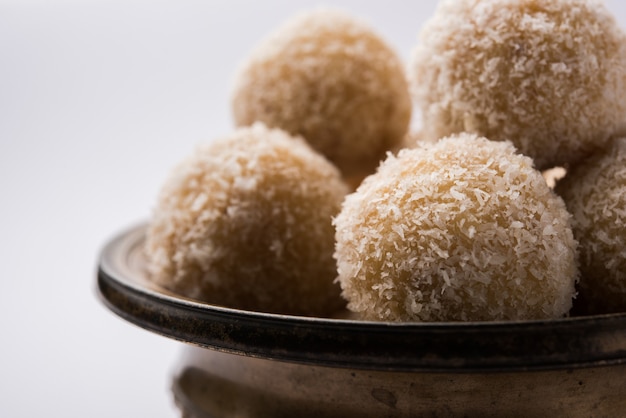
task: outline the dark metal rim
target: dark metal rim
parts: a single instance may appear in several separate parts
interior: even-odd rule
[[[122,318],[143,328],[170,338],[204,347],[243,355],[324,366],[397,371],[464,372],[563,369],[621,364],[626,363],[626,314],[580,317],[548,321],[446,323],[384,323],[349,320],[313,318],[245,311],[199,303],[150,288],[133,279],[132,268],[128,263],[128,254],[140,246],[145,234],[145,225],[140,225],[126,231],[109,241],[100,254],[98,270],[98,290],[105,305]]]

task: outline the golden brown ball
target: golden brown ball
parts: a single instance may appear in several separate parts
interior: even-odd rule
[[[595,150],[603,147],[613,133],[622,128],[626,113],[626,35],[602,2],[591,0],[446,0],[441,2],[433,17],[422,30],[410,64],[409,75],[413,97],[421,109],[424,135],[437,139],[455,132],[470,132],[495,140],[509,140],[523,153],[533,158],[538,169],[571,165]]]
[[[395,147],[402,139],[408,128],[411,115],[411,102],[403,64],[386,42],[367,25],[341,12],[322,9],[296,16],[275,31],[256,48],[237,74],[232,102],[233,115],[237,125],[242,126],[258,121],[303,137],[317,150],[338,166],[345,177],[353,183],[358,183],[362,177],[373,172],[387,151]]]
[[[557,183],[555,190],[564,200],[573,217],[573,231],[579,242],[581,278],[579,285],[579,295],[580,303],[576,303],[578,311],[586,313],[626,312],[626,138],[621,138],[612,143],[604,150],[596,154],[575,167],[569,169],[566,176]]]
[[[335,219],[337,244],[335,253],[343,295],[348,301],[348,308],[366,319],[390,321],[469,321],[561,318],[570,311],[578,273],[576,245],[570,225],[570,217],[561,198],[554,194],[530,158],[520,155],[510,143],[493,141],[464,133],[412,149],[403,149],[396,158],[391,154],[375,174],[368,177],[355,192],[346,197],[341,211]]]
[[[146,248],[150,275],[154,282],[183,295],[210,303],[243,309],[272,312],[320,316],[327,316],[344,306],[338,285],[333,282],[336,276],[336,266],[333,258],[334,234],[331,218],[339,211],[341,202],[347,190],[337,169],[302,140],[278,130],[271,130],[260,124],[239,129],[222,139],[201,147],[173,171],[162,189],[148,230]]]

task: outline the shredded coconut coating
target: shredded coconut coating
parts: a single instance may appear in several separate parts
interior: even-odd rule
[[[260,124],[251,127],[238,129],[226,138],[200,147],[174,170],[162,189],[148,230],[146,248],[150,276],[156,283],[183,295],[211,303],[249,310],[318,316],[327,316],[346,305],[335,282],[334,233],[331,218],[337,214],[347,190],[338,170],[304,141],[277,130],[271,130]]]
[[[411,116],[411,102],[404,65],[394,51],[369,26],[338,11],[321,9],[293,17],[260,44],[238,72],[233,93],[232,108],[236,125],[243,126],[258,121],[304,137],[312,146],[339,167],[345,177],[357,180],[373,172],[388,151],[401,141],[408,128]]]
[[[471,132],[495,140],[509,140],[523,153],[533,158],[538,169],[546,169],[575,163],[590,153],[605,146],[612,134],[622,128],[626,109],[626,35],[602,2],[590,0],[446,0],[441,2],[435,14],[420,33],[419,43],[413,52],[409,69],[412,96],[421,109],[425,135],[436,139],[457,132]]]
[[[580,303],[576,303],[577,310],[584,313],[626,312],[626,137],[617,140],[603,151],[591,157],[579,165],[570,169],[565,177],[557,183],[556,192],[562,196],[573,217],[573,231],[579,243],[581,278],[579,285]]]
[[[544,319],[561,317],[569,313],[578,275],[576,244],[570,225],[570,217],[561,198],[554,194],[530,158],[520,155],[509,142],[495,142],[463,132],[432,144],[401,150],[397,157],[390,154],[375,174],[368,177],[355,192],[346,197],[341,211],[334,221],[336,227],[338,278],[350,310],[357,312],[365,319],[391,321],[466,321]]]

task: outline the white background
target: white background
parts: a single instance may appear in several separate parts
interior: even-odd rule
[[[417,32],[434,9],[436,1],[369,0],[315,1],[298,0],[232,1],[140,1],[0,0],[0,281],[0,417],[177,417],[169,391],[171,372],[182,344],[150,333],[118,319],[99,302],[95,289],[98,251],[111,236],[135,222],[148,219],[158,190],[170,168],[199,144],[228,133],[232,128],[229,100],[233,72],[259,39],[292,14],[321,5],[338,6],[368,21],[406,58],[416,41]],[[626,24],[626,5],[616,0],[607,3],[622,24]]]

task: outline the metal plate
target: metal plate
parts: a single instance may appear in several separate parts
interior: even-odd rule
[[[111,240],[101,252],[98,270],[98,288],[103,301],[114,313],[143,328],[174,339],[217,350],[254,357],[323,366],[405,372],[478,372],[566,369],[626,364],[626,314],[578,317],[546,321],[481,322],[461,323],[396,323],[374,322],[345,319],[303,317],[246,311],[208,304],[182,297],[151,283],[147,277],[142,250],[147,226],[140,225],[123,232]]]

